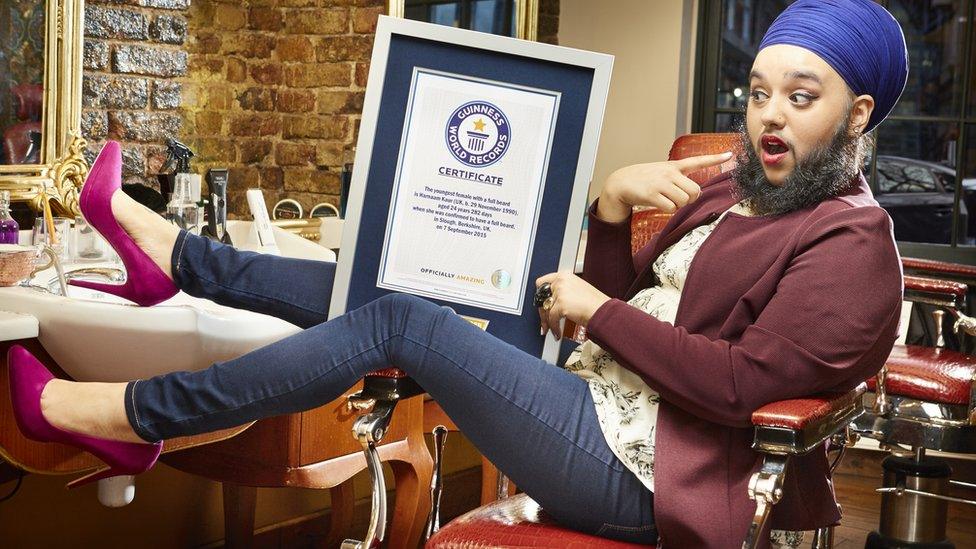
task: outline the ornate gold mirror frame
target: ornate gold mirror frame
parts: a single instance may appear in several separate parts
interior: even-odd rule
[[[28,202],[34,210],[41,212],[45,195],[57,215],[78,215],[78,192],[88,172],[88,167],[83,155],[87,144],[81,136],[81,107],[84,0],[45,0],[44,78],[41,150],[41,164],[0,165],[0,189],[10,190],[12,201]]]
[[[538,29],[538,0],[514,0],[516,13],[516,33],[514,37],[527,40],[536,41]],[[388,15],[403,18],[405,15],[405,0],[388,0]]]

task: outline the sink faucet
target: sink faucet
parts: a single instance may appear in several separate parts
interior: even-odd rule
[[[32,280],[36,274],[53,266],[55,268],[57,275],[58,288],[60,289],[60,295],[67,296],[67,281],[64,272],[63,267],[57,254],[50,245],[45,245],[41,248],[41,252],[47,255],[50,260],[42,266],[36,268],[29,274],[29,280]]]
[[[31,272],[29,280],[33,280],[38,273],[54,266],[57,276],[45,286],[32,284],[29,286],[47,291],[56,295],[67,296],[67,281],[78,278],[95,278],[107,280],[111,282],[124,282],[125,274],[121,269],[108,267],[84,267],[65,271],[62,264],[55,251],[49,246],[44,246],[41,251],[48,256],[49,260],[45,265],[36,268]]]

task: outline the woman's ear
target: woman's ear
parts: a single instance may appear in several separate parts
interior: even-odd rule
[[[854,133],[859,135],[864,133],[864,129],[867,125],[869,121],[875,105],[873,97],[865,94],[854,98],[850,116],[849,127]]]

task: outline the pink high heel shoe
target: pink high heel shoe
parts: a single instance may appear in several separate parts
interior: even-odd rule
[[[162,443],[135,443],[97,438],[62,430],[51,425],[43,416],[40,403],[41,395],[45,386],[54,376],[28,351],[17,344],[9,349],[7,356],[10,390],[15,420],[21,432],[29,439],[41,442],[57,442],[73,446],[89,452],[107,464],[107,467],[68,483],[67,488],[73,488],[108,477],[142,473],[154,465],[162,449]]]
[[[151,306],[166,300],[179,292],[174,284],[133,240],[118,223],[112,211],[111,200],[114,193],[121,190],[121,176],[122,160],[120,144],[109,140],[104,146],[93,164],[79,198],[80,209],[88,223],[108,242],[121,258],[127,274],[125,283],[119,285],[72,279],[69,284],[118,296],[145,307]]]

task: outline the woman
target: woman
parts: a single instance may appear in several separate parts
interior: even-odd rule
[[[307,329],[300,333],[243,356],[197,372],[179,372],[124,384],[78,383],[55,379],[22,348],[12,348],[8,359],[17,424],[30,439],[70,443],[92,452],[114,468],[101,476],[141,472],[154,464],[163,439],[225,428],[268,416],[305,410],[334,400],[368,372],[394,363],[422,385],[483,454],[562,524],[597,536],[636,543],[655,543],[659,535],[670,547],[739,546],[754,510],[745,487],[760,460],[750,446],[749,414],[764,403],[825,390],[847,390],[880,369],[896,336],[901,296],[901,269],[888,215],[875,202],[860,173],[864,137],[889,113],[905,83],[904,42],[896,21],[870,0],[799,1],[791,5],[770,28],[754,64],[739,169],[699,187],[684,174],[729,160],[730,154],[630,166],[611,174],[591,210],[584,280],[569,273],[550,273],[535,282],[549,285],[553,297],[540,310],[543,336],[565,317],[587,327],[591,340],[577,349],[562,369],[549,365],[468,324],[448,309],[409,295],[392,294],[325,323],[334,265],[243,253],[179,231],[119,193],[121,157],[117,144],[105,145],[82,192],[81,209],[124,259],[130,280],[125,287],[103,288],[149,306],[181,290],[225,304],[275,315]],[[823,451],[795,460],[784,500],[774,509],[774,526],[804,530],[838,521]],[[631,259],[629,217],[634,205],[652,205],[676,213],[661,235]],[[834,55],[841,46],[862,56],[853,66]],[[838,44],[837,34],[860,37],[856,44]],[[875,77],[861,77],[865,66],[882,67]]]

